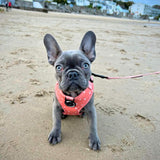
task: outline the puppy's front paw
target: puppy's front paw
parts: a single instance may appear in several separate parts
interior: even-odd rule
[[[54,145],[60,142],[61,142],[61,132],[50,131],[52,132],[49,134],[48,140],[50,144]]]
[[[101,146],[101,144],[99,138],[96,136],[91,136],[93,137],[89,137],[89,147],[95,151],[100,150]]]

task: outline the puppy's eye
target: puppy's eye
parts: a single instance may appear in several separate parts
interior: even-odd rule
[[[58,65],[57,64],[56,69],[57,71],[61,71],[62,70],[62,66]]]
[[[89,64],[88,63],[84,63],[83,66],[84,70],[85,69],[89,68]]]

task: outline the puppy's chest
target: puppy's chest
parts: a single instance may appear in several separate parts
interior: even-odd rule
[[[93,82],[90,82],[89,80],[89,84],[87,88],[82,92],[81,93],[81,94],[76,97],[67,96],[59,89],[59,85],[57,81],[55,88],[56,97],[58,101],[62,107],[63,111],[64,110],[63,114],[66,115],[80,115],[82,114],[81,111],[88,103],[91,99],[93,94],[94,88]]]

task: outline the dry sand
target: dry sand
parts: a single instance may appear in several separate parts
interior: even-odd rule
[[[51,109],[52,111],[52,101],[54,93],[54,86],[56,81],[53,67],[48,64],[46,53],[43,43],[43,38],[46,33],[50,33],[54,35],[63,50],[78,49],[82,38],[86,31],[92,30],[96,33],[97,39],[96,48],[97,54],[97,58],[92,67],[93,72],[110,76],[124,76],[152,72],[160,70],[160,23],[120,19],[107,17],[54,13],[45,13],[16,10],[14,9],[7,13],[0,13],[0,112],[0,159],[3,160],[90,160],[158,160],[160,156],[160,75],[155,75],[137,79],[121,80],[103,80],[98,78],[94,78],[95,86],[95,104],[97,112],[99,136],[102,143],[102,150],[96,153],[88,148],[88,125],[87,118],[81,118],[72,116],[62,121],[62,142],[55,146],[49,145],[47,138],[52,126]]]

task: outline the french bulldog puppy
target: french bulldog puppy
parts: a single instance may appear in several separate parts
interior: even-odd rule
[[[92,82],[91,77],[91,72],[90,67],[91,63],[95,60],[96,56],[95,50],[96,36],[92,31],[88,31],[84,36],[80,45],[79,50],[71,50],[63,52],[60,48],[57,42],[53,36],[47,33],[44,38],[44,44],[47,51],[48,61],[51,65],[55,66],[57,83],[58,87],[56,93],[55,98],[53,104],[53,127],[49,135],[48,139],[49,143],[55,145],[61,141],[61,118],[63,118],[71,111],[64,111],[64,107],[62,107],[62,104],[58,98],[57,92],[61,92],[65,96],[70,98],[64,102],[64,106],[68,106],[69,110],[76,108],[76,102],[73,102],[75,97],[75,99],[81,96],[82,92],[86,92]],[[79,111],[77,115],[81,115],[85,112],[88,117],[90,125],[89,143],[89,147],[94,150],[100,150],[100,142],[97,131],[97,119],[96,112],[94,104],[94,94],[90,93],[88,94],[92,94],[90,98],[83,108]],[[68,112],[65,114],[63,113]],[[72,115],[74,114],[69,114]]]

